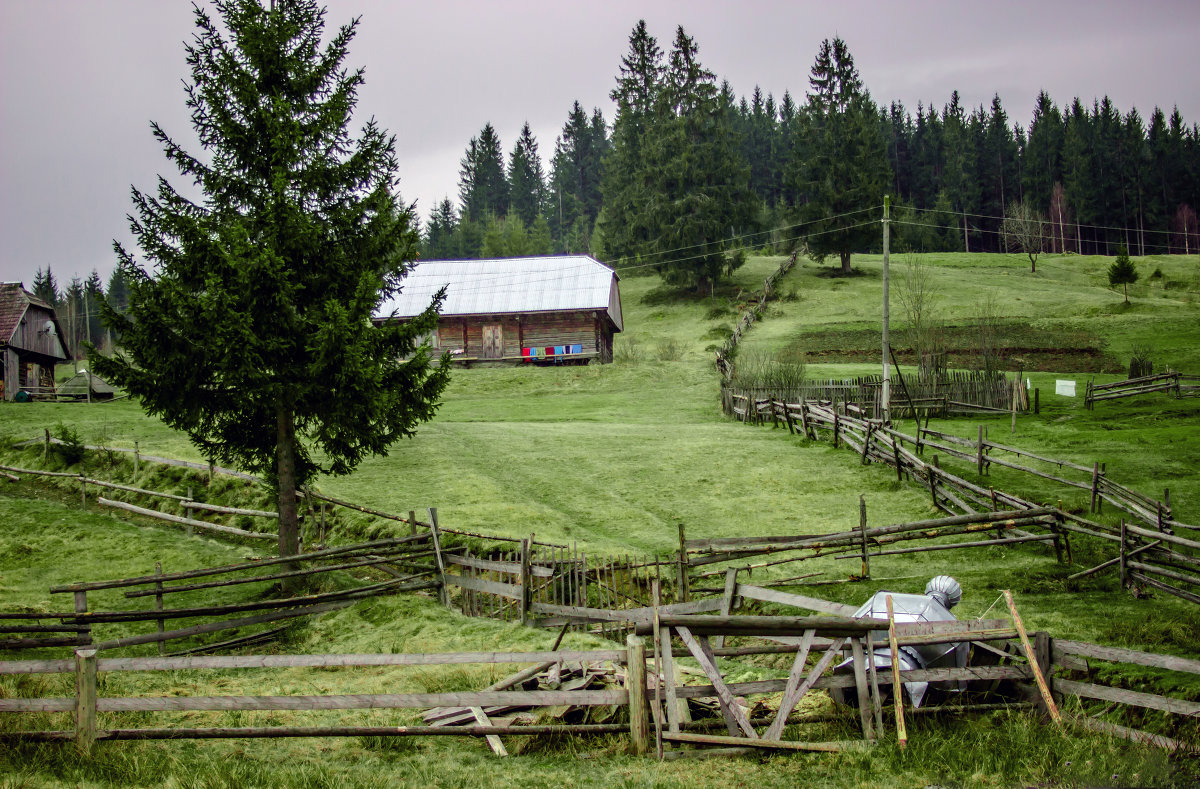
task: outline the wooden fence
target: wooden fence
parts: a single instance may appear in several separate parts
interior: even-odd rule
[[[752,326],[754,322],[762,317],[765,311],[766,304],[774,293],[779,280],[796,265],[799,253],[793,253],[783,264],[764,281],[762,290],[758,292],[755,304],[745,311],[730,336],[716,352],[715,363],[723,381],[729,379],[733,373],[733,362],[731,357],[745,332]]]
[[[858,550],[838,558],[862,558],[864,576],[869,573],[869,556],[1027,542],[1053,542],[1058,558],[1072,561],[1068,534],[1080,534],[1118,544],[1118,557],[1092,570],[1118,565],[1121,554],[1139,549],[1140,543],[1125,549],[1130,534],[1170,535],[1142,554],[1125,579],[1200,604],[1200,596],[1164,581],[1164,577],[1187,587],[1199,580],[1193,573],[1200,563],[1193,551],[1199,542],[1170,534],[1180,529],[1200,534],[1200,527],[1179,522],[1171,514],[1169,490],[1159,502],[1107,478],[1098,462],[1091,467],[1048,458],[1014,447],[986,441],[982,426],[975,441],[918,427],[913,437],[881,421],[851,415],[829,403],[789,403],[771,399],[756,401],[745,398],[734,405],[760,424],[768,421],[814,440],[826,435],[836,447],[843,445],[860,455],[863,463],[878,462],[895,468],[899,482],[906,479],[929,489],[932,504],[952,517],[945,520],[868,529],[862,512],[859,530],[830,535],[804,535],[755,539],[731,538],[681,545],[681,555],[690,567],[775,552],[808,550],[814,554],[832,547]],[[950,458],[966,461],[982,476],[994,464],[1090,492],[1093,512],[1100,512],[1106,501],[1145,523],[1150,529],[1131,527],[1118,528],[1066,512],[1060,506],[1049,510],[1015,495],[972,482],[943,468],[937,453],[929,463],[922,459],[925,449],[935,448]],[[885,541],[921,539],[929,528],[941,536],[991,528],[986,523],[1012,520],[1010,529],[997,528],[994,538],[884,551],[876,550]],[[994,456],[1007,453],[1057,467],[1055,474]],[[757,567],[804,560],[802,556],[749,565]],[[1078,472],[1082,479],[1068,480],[1059,469]],[[713,554],[693,559],[687,555],[698,550]]]
[[[953,371],[935,380],[921,380],[916,376],[898,374],[892,379],[889,410],[892,418],[968,415],[986,413],[1011,413],[1016,399],[1016,410],[1023,413],[1031,409],[1029,395],[1018,376],[1010,378],[1001,373]],[[884,414],[882,376],[877,374],[845,379],[814,379],[801,386],[784,389],[762,388],[736,388],[726,384],[722,386],[722,409],[725,414],[735,416],[744,421],[756,421],[760,416],[756,407],[748,404],[774,401],[829,403],[834,409],[877,420]]]
[[[73,741],[86,752],[98,740],[112,740],[374,736],[486,736],[499,754],[499,735],[628,733],[633,753],[648,754],[652,742],[660,759],[760,751],[832,751],[862,748],[885,736],[884,716],[890,716],[897,739],[907,742],[905,718],[918,711],[904,708],[903,693],[892,692],[892,704],[884,706],[882,690],[906,682],[987,683],[1006,681],[1026,688],[1052,719],[1171,749],[1187,747],[1175,739],[1130,728],[1100,719],[1120,705],[1193,717],[1200,715],[1200,701],[1096,684],[1088,660],[1125,663],[1194,675],[1200,674],[1200,661],[1052,638],[1047,633],[1027,633],[1009,594],[1010,619],[912,623],[831,616],[688,615],[660,608],[639,619],[623,650],[422,654],[283,655],[101,658],[94,649],[77,649],[74,659],[0,661],[0,674],[75,674],[75,697],[0,698],[0,713],[71,713],[75,724],[70,729],[5,731],[0,741]],[[464,664],[534,664],[504,681],[474,692],[298,695],[278,696],[102,696],[100,675],[111,672],[214,671],[249,669],[392,667]],[[285,711],[460,708],[472,710],[477,726],[307,726],[110,728],[101,724],[101,713],[114,722],[122,713],[264,710]],[[863,740],[826,741],[782,740],[784,726],[828,719],[827,715],[795,715],[797,704],[813,688],[854,696]],[[569,706],[626,707],[627,723],[524,725],[493,725],[484,708]],[[598,689],[525,690],[524,683],[543,668],[569,661],[608,662],[625,670],[612,675],[621,685]],[[901,670],[898,658],[900,646],[964,642],[973,653],[989,656],[989,665]],[[729,682],[720,667],[720,658],[795,653],[787,679]],[[732,591],[732,600],[755,597],[806,610],[823,602],[739,584]],[[948,708],[931,707],[920,711],[967,712],[1024,704],[991,704],[983,697],[959,693],[960,702]],[[752,717],[739,699],[782,693],[771,715]],[[674,661],[681,656],[696,659],[706,684],[680,683]],[[714,699],[718,721],[689,721],[688,699]],[[1109,705],[1092,716],[1060,713],[1059,705],[1070,697],[1088,714],[1096,701]],[[892,670],[879,672],[867,654],[890,652]],[[837,658],[852,658],[847,673],[831,672]],[[671,750],[665,746],[676,743],[716,749],[707,751]],[[649,655],[642,635],[652,635],[653,649]],[[738,646],[724,646],[726,637],[738,637]],[[699,734],[723,726],[727,734]]]
[[[161,654],[169,641],[278,622],[341,608],[365,597],[441,587],[441,583],[434,559],[437,553],[435,535],[426,533],[238,564],[165,573],[158,564],[154,574],[132,578],[84,582],[52,587],[50,593],[73,595],[74,610],[55,613],[0,612],[6,638],[0,639],[0,648],[11,649],[90,645],[98,651],[157,642]],[[167,595],[250,584],[268,584],[343,570],[377,568],[392,577],[384,582],[369,582],[346,589],[313,594],[177,608],[164,606]],[[154,608],[105,611],[89,610],[88,593],[108,589],[128,589],[126,599],[154,597]],[[97,625],[140,623],[155,623],[156,631],[96,640],[92,630]],[[282,628],[278,627],[184,650],[188,653],[235,647],[261,642]],[[167,623],[191,620],[186,626],[167,629]],[[41,621],[58,620],[56,625],[41,625]]]
[[[1184,376],[1175,370],[1160,374],[1135,378],[1104,384],[1097,385],[1091,380],[1087,383],[1084,398],[1085,407],[1092,411],[1097,401],[1111,400],[1132,397],[1155,392],[1171,392],[1178,398],[1185,396],[1195,396],[1200,393],[1200,387],[1194,383],[1200,381],[1200,376]]]

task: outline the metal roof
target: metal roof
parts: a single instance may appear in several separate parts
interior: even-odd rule
[[[590,256],[572,255],[499,259],[420,261],[403,279],[400,293],[381,304],[376,313],[377,318],[415,316],[427,308],[435,293],[444,286],[447,292],[440,315],[451,316],[523,313],[574,310],[606,310],[619,332],[623,326],[616,272]]]

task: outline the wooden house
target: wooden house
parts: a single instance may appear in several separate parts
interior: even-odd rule
[[[52,307],[24,289],[22,283],[0,283],[0,359],[3,399],[13,401],[19,391],[25,391],[34,396],[47,396],[54,394],[54,366],[68,358],[64,337]]]
[[[574,255],[482,260],[420,261],[403,281],[401,292],[381,306],[377,320],[408,319],[424,311],[440,288],[446,287],[446,296],[431,344],[462,362],[565,363],[612,362],[614,334],[624,329],[617,273],[588,255]]]

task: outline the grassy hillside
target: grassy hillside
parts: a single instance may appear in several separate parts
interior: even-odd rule
[[[385,458],[368,459],[351,477],[320,479],[321,491],[395,513],[436,505],[446,527],[578,543],[588,554],[666,553],[676,548],[680,522],[691,537],[833,531],[858,525],[858,496],[863,495],[871,525],[935,516],[926,491],[896,482],[893,471],[861,464],[855,454],[768,428],[747,427],[721,417],[712,354],[755,290],[783,259],[758,256],[737,272],[733,282],[707,295],[676,294],[651,276],[621,281],[627,331],[617,337],[617,364],[594,367],[472,369],[456,371],[437,418]],[[946,421],[934,427],[970,437],[982,422],[992,438],[1082,463],[1106,462],[1110,477],[1150,494],[1170,486],[1178,518],[1200,523],[1200,400],[1175,401],[1158,394],[1084,410],[1081,399],[1051,395],[1056,378],[1084,381],[1096,370],[1121,370],[1134,346],[1150,345],[1154,362],[1200,374],[1200,257],[1135,260],[1144,279],[1130,290],[1131,306],[1106,287],[1108,258],[1043,257],[1034,276],[1018,256],[932,255],[920,258],[938,288],[938,311],[948,337],[961,339],[983,311],[999,316],[1033,385],[1041,388],[1042,414],[1021,417],[1012,436],[1006,418]],[[489,785],[838,785],[1167,783],[1172,768],[1155,752],[1090,738],[1062,737],[1019,715],[935,729],[918,722],[907,753],[883,744],[870,758],[828,756],[664,765],[623,758],[618,740],[534,743],[535,756],[511,761],[487,776]],[[16,748],[1,757],[0,786],[480,785],[480,770],[495,767],[481,742],[297,742],[194,742],[103,746],[90,765],[57,748]],[[950,571],[966,588],[960,615],[979,616],[1003,588],[1013,588],[1028,624],[1063,636],[1191,655],[1200,636],[1200,614],[1179,600],[1135,601],[1105,575],[1071,586],[1048,548],[1025,547],[885,557],[872,561],[872,582],[817,587],[812,594],[858,603],[879,588],[920,592],[929,576]],[[150,571],[156,558],[173,568],[211,564],[246,552],[206,540],[186,541],[170,527],[140,527],[53,500],[31,501],[25,484],[0,491],[0,584],[6,600],[35,607],[51,605],[44,590],[60,579],[111,577]],[[743,353],[805,353],[812,376],[846,376],[876,371],[880,259],[857,256],[858,277],[838,278],[812,263],[795,268],[745,340]],[[492,646],[544,648],[551,635],[456,616],[418,598],[367,602],[294,630],[279,651],[434,651]],[[186,439],[143,415],[134,403],[0,405],[0,446],[62,423],[77,427],[85,442],[200,460]],[[484,674],[431,670],[414,677],[393,672],[339,672],[338,687],[473,688],[492,680]],[[1083,498],[998,470],[983,483],[1079,509]],[[251,674],[219,680],[229,693],[274,692],[272,676]],[[827,558],[803,566],[826,573],[818,580],[845,579],[859,564]],[[287,688],[331,683],[329,672],[298,671],[284,682]],[[186,693],[202,692],[194,675],[163,680]],[[1102,557],[1098,548],[1079,543],[1075,552],[1079,564]],[[904,317],[894,294],[893,327],[902,348]],[[577,754],[603,752],[604,762],[580,762]],[[409,720],[380,713],[366,723]],[[794,570],[756,570],[754,580]],[[746,666],[744,671],[773,673],[778,667]],[[7,684],[0,694],[27,691]],[[905,262],[893,256],[894,277]]]

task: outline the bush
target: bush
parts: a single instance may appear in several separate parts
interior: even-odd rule
[[[675,339],[667,339],[660,342],[657,347],[657,356],[660,361],[677,361],[681,359],[683,354],[683,348]]]
[[[52,444],[54,454],[65,468],[82,462],[86,452],[85,447],[77,429],[59,422],[52,431],[52,436],[62,442]]]
[[[614,357],[614,361],[622,363],[637,364],[642,358],[641,348],[635,336],[626,339],[622,337],[615,342]]]

